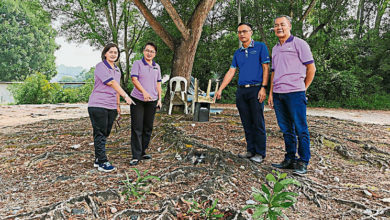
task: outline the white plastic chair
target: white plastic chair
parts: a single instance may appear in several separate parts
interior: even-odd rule
[[[171,115],[173,105],[184,105],[184,113],[187,114],[188,114],[188,109],[186,97],[187,89],[187,81],[184,77],[178,76],[177,76],[170,79],[170,101],[168,114]],[[179,97],[175,100],[179,99],[181,101],[177,101],[177,102],[174,100],[175,96]],[[184,89],[182,89],[182,83],[184,83]],[[174,82],[175,84],[174,89],[173,86]]]

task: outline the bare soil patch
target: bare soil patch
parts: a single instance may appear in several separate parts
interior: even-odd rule
[[[149,174],[160,177],[161,181],[151,181],[150,186],[151,193],[145,199],[136,203],[127,201],[121,193],[124,186],[122,182],[128,173],[130,178],[136,179],[135,173],[128,164],[131,158],[130,143],[130,117],[124,114],[119,130],[114,129],[108,141],[107,148],[109,158],[118,169],[112,173],[102,173],[93,168],[93,153],[91,125],[88,118],[68,119],[59,120],[51,119],[13,127],[13,131],[0,134],[0,183],[0,218],[5,219],[23,218],[90,219],[94,218],[113,219],[187,219],[202,219],[198,216],[187,214],[188,206],[184,201],[193,199],[199,202],[218,199],[217,209],[224,214],[224,219],[250,219],[250,213],[241,210],[248,200],[253,200],[251,187],[260,188],[265,181],[265,176],[272,171],[271,163],[283,160],[284,151],[282,135],[279,131],[273,111],[265,112],[267,131],[267,156],[265,162],[259,165],[248,160],[237,158],[237,154],[245,149],[244,133],[236,110],[225,110],[222,114],[212,115],[210,122],[197,123],[183,115],[169,115],[158,113],[149,152],[154,156],[152,160],[141,162],[137,167],[141,172],[148,170]],[[295,176],[287,171],[289,177],[294,178],[302,183],[302,187],[293,187],[289,190],[299,193],[298,201],[294,207],[284,212],[292,219],[385,219],[390,217],[390,208],[386,199],[390,198],[390,126],[345,121],[327,117],[308,116],[312,147],[312,158],[307,176]],[[206,155],[202,162],[198,161],[200,154]]]

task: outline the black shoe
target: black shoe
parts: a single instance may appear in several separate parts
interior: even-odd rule
[[[307,165],[306,163],[302,161],[298,161],[296,167],[293,172],[294,174],[303,175],[301,174],[306,174],[307,172]]]
[[[137,159],[132,159],[130,162],[131,167],[132,166],[136,166],[139,162],[139,160]]]
[[[243,153],[238,154],[238,157],[243,158],[250,158],[254,156],[255,156],[255,154],[251,152],[247,151],[249,152]]]
[[[142,156],[143,161],[144,160],[147,160],[152,159],[152,156],[148,154],[146,154]]]
[[[272,164],[272,166],[280,169],[295,169],[295,164],[296,166],[295,160],[289,159],[285,159],[279,164]]]

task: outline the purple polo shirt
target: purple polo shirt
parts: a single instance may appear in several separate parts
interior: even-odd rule
[[[94,77],[95,79],[94,88],[89,98],[88,107],[99,107],[109,109],[117,109],[117,100],[116,96],[117,92],[111,87],[106,84],[113,80],[120,83],[121,74],[119,69],[116,65],[113,70],[106,60],[97,64],[95,68]]]
[[[297,37],[291,35],[285,42],[282,46],[279,41],[272,49],[272,67],[271,71],[275,72],[274,73],[273,84],[273,92],[278,93],[287,93],[301,91],[305,91],[305,85],[304,80],[306,77],[306,65],[308,64],[315,63],[311,52],[310,47],[307,42]]]
[[[149,65],[143,58],[140,60],[136,60],[133,64],[131,71],[131,77],[137,77],[139,82],[142,86],[149,94],[152,98],[154,100],[158,100],[157,82],[161,82],[161,73],[160,66],[156,63],[153,60],[152,65]],[[139,100],[144,101],[144,98],[142,92],[140,92],[135,86],[131,92],[131,96]]]

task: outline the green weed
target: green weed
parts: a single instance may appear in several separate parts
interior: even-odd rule
[[[149,170],[146,170],[141,174],[139,170],[136,168],[130,168],[135,171],[137,175],[137,177],[133,182],[129,177],[127,173],[126,174],[126,180],[121,181],[124,183],[125,187],[124,191],[122,191],[122,195],[126,195],[126,200],[130,200],[130,197],[134,197],[136,200],[133,202],[137,202],[143,199],[145,199],[145,195],[150,193],[150,190],[148,186],[151,184],[151,180],[155,179],[156,180],[160,181],[160,178],[150,175],[146,175],[148,171]]]
[[[218,201],[216,198],[212,204],[210,204],[212,200],[209,200],[203,201],[199,203],[194,200],[191,203],[190,209],[187,212],[187,214],[193,213],[191,214],[197,214],[197,213],[203,218],[212,220],[215,219],[219,219],[225,216],[224,215],[224,214],[219,211],[216,207]]]
[[[259,190],[252,186],[253,195],[254,199],[260,204],[248,205],[243,208],[245,210],[251,208],[255,209],[253,216],[254,219],[264,219],[277,220],[279,215],[285,219],[288,219],[286,215],[281,210],[292,206],[298,201],[295,197],[299,195],[293,192],[289,192],[284,189],[289,185],[295,185],[299,186],[301,185],[297,180],[289,178],[286,179],[287,173],[280,173],[274,170],[271,172],[277,175],[269,174],[266,176],[266,180],[274,187],[272,189],[268,189],[266,185],[262,183],[262,191]]]

